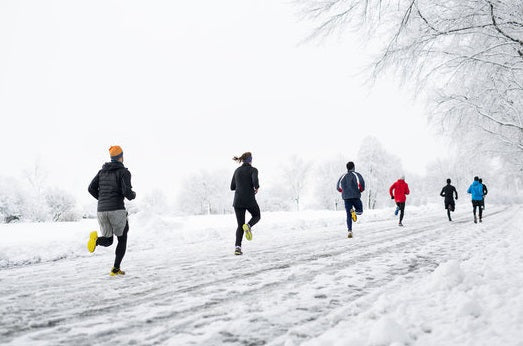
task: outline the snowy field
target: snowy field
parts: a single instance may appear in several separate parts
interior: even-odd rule
[[[487,206],[483,224],[473,224],[470,203],[461,203],[450,224],[441,205],[429,207],[407,207],[403,228],[399,228],[392,209],[365,212],[354,227],[355,238],[347,240],[343,212],[263,213],[261,222],[253,229],[253,242],[243,241],[244,256],[234,256],[234,216],[164,217],[142,214],[131,216],[128,249],[121,268],[128,273],[125,277],[108,277],[116,247],[98,248],[90,255],[85,246],[89,231],[99,227],[94,219],[76,223],[0,225],[0,344],[13,345],[298,345],[523,345],[523,206]]]

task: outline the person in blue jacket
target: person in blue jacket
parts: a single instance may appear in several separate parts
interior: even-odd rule
[[[477,223],[476,210],[478,207],[479,209],[479,221],[481,224],[482,220],[482,212],[483,190],[483,186],[479,181],[479,177],[475,176],[473,182],[468,189],[467,192],[468,193],[472,195],[472,202],[474,219],[474,223]]]
[[[347,216],[348,238],[352,238],[352,221],[357,221],[357,215],[361,215],[363,211],[363,207],[361,199],[361,192],[363,192],[365,188],[365,183],[363,178],[360,173],[355,172],[355,166],[353,162],[349,162],[346,164],[347,172],[340,177],[337,183],[337,190],[342,193],[342,198],[343,198]]]

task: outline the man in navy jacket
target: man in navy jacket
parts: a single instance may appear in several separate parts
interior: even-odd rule
[[[348,238],[352,238],[352,221],[357,221],[357,215],[361,215],[363,211],[363,207],[361,199],[361,192],[363,192],[365,188],[365,183],[363,178],[360,173],[355,172],[355,166],[353,162],[348,162],[346,166],[347,168],[347,173],[340,177],[337,183],[337,190],[342,193],[342,196],[347,214]]]

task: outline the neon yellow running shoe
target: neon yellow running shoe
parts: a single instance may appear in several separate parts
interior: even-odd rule
[[[88,251],[92,253],[95,251],[97,239],[98,238],[97,231],[92,231],[91,233],[90,231],[90,236],[88,241],[87,243],[87,247]]]
[[[125,275],[125,272],[118,268],[113,267],[109,275],[112,276]]]
[[[354,209],[350,209],[352,210],[350,211],[352,220],[355,222],[357,221],[357,217],[356,213]]]
[[[252,241],[252,235],[251,228],[249,224],[243,224],[242,228],[245,233],[245,238],[250,241],[251,239]]]

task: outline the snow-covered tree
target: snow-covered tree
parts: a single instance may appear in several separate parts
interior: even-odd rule
[[[268,182],[267,184],[263,183],[263,188],[261,188],[256,196],[259,205],[262,211],[289,211],[295,209],[295,203],[289,196],[288,189],[284,186],[282,182]]]
[[[155,189],[145,194],[144,198],[141,200],[141,204],[142,208],[150,212],[162,214],[168,212],[169,208],[166,195],[161,189]]]
[[[179,208],[184,212],[191,214],[220,214],[231,210],[233,194],[230,190],[230,186],[232,174],[224,170],[212,171],[203,170],[192,175],[184,180],[181,191],[179,195],[178,202]]]
[[[34,162],[33,166],[25,170],[24,170],[23,174],[25,178],[36,195],[42,195],[45,189],[46,189],[47,173],[43,167],[39,159]]]
[[[390,199],[388,189],[392,183],[398,179],[403,174],[403,170],[401,160],[396,156],[386,151],[381,144],[378,139],[372,136],[368,136],[362,142],[355,163],[355,168],[363,177],[365,181],[366,189],[362,197],[362,201],[365,208],[373,209],[387,205],[388,200]]]
[[[19,183],[16,179],[12,178],[6,178],[0,177],[0,222],[4,222],[8,223],[14,221],[19,220],[23,217],[24,205],[26,199],[23,191]]]
[[[321,208],[333,210],[344,209],[343,201],[340,194],[336,189],[336,185],[337,181],[346,170],[346,162],[341,158],[321,162],[315,166],[313,175],[315,188],[314,189],[314,194],[316,201]]]
[[[41,164],[40,160],[36,160],[31,168],[25,170],[24,173],[25,180],[27,181],[28,191],[29,196],[27,196],[24,205],[24,209],[23,213],[25,218],[32,221],[41,222],[48,221],[50,217],[50,211],[46,201],[45,192],[46,188],[47,173]]]
[[[466,137],[473,147],[482,149],[475,152],[475,156],[501,157],[506,165],[512,164],[515,169],[523,170],[523,0],[394,0],[390,1],[374,0],[297,0],[303,7],[304,13],[319,23],[312,36],[328,35],[346,28],[356,30],[367,40],[379,47],[379,53],[374,65],[373,75],[377,77],[385,70],[394,71],[404,81],[414,82],[417,87],[416,94],[423,90],[429,101],[429,113],[433,123],[439,124],[442,132],[451,135],[459,143]]]
[[[282,180],[284,183],[290,199],[294,202],[296,206],[296,210],[300,210],[300,203],[302,195],[306,186],[307,180],[310,171],[312,164],[295,155],[289,158],[289,159],[283,167],[283,171]]]
[[[80,213],[76,209],[76,201],[73,195],[65,191],[58,188],[49,188],[45,194],[45,198],[52,221],[77,221],[80,217]]]

